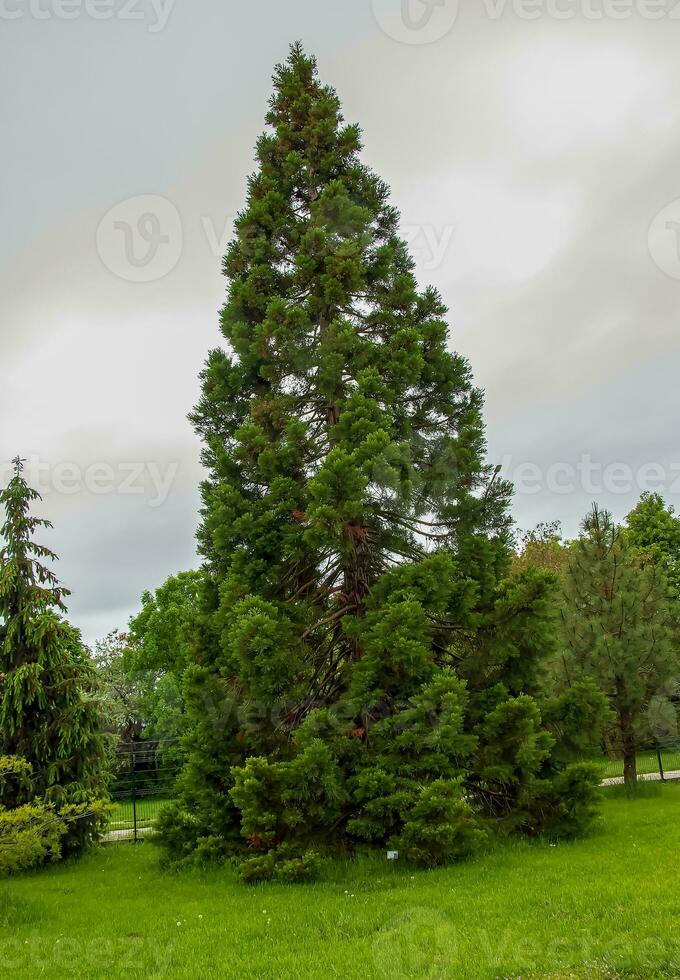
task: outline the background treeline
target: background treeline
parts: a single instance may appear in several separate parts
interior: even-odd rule
[[[646,493],[619,527],[608,513],[595,508],[584,519],[580,536],[571,540],[563,538],[558,522],[545,523],[518,536],[512,555],[513,574],[536,568],[553,576],[552,608],[553,626],[558,639],[553,656],[545,663],[541,682],[547,695],[557,698],[572,697],[584,686],[596,687],[606,698],[607,709],[599,718],[603,734],[592,757],[606,756],[623,760],[626,781],[636,780],[635,758],[642,749],[675,742],[678,738],[678,712],[680,708],[680,637],[678,627],[680,592],[680,520],[659,494]],[[92,656],[101,680],[108,729],[123,743],[179,741],[168,751],[174,763],[182,760],[183,676],[191,661],[191,647],[199,619],[200,570],[171,576],[154,594],[144,593],[141,612],[130,621],[128,633],[114,632],[95,646]],[[569,734],[555,730],[567,749]],[[590,733],[595,719],[587,719],[583,731]]]

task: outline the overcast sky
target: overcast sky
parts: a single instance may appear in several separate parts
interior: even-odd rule
[[[390,185],[418,262],[419,281],[436,284],[450,307],[451,344],[470,358],[477,382],[485,389],[490,459],[518,484],[513,510],[520,528],[557,517],[570,535],[594,498],[623,518],[644,488],[661,489],[670,503],[680,497],[680,330],[680,7],[651,0],[461,0],[461,10],[450,0],[255,0],[247,4],[207,0],[0,0],[0,80],[3,145],[0,237],[1,481],[16,452],[29,459],[28,474],[45,494],[41,512],[56,524],[44,540],[60,554],[59,577],[71,588],[70,615],[89,641],[126,624],[144,589],[157,587],[170,574],[195,565],[200,446],[185,417],[198,397],[198,374],[209,348],[220,343],[217,312],[225,294],[219,263],[235,212],[241,207],[270,90],[272,67],[300,37],[342,99],[346,117],[364,127],[365,159]]]

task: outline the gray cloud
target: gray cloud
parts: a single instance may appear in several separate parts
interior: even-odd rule
[[[541,475],[535,490],[517,492],[514,513],[522,526],[559,516],[571,534],[593,496],[577,469],[587,457],[602,469],[616,462],[631,469],[629,490],[613,489],[606,478],[597,496],[620,517],[635,503],[641,467],[652,462],[664,468],[666,496],[677,503],[678,328],[680,281],[662,273],[648,252],[647,233],[655,214],[680,196],[677,167],[680,66],[676,56],[680,22],[519,19],[508,6],[501,20],[489,19],[482,2],[464,6],[452,31],[433,44],[401,44],[380,29],[369,3],[339,5],[326,0],[265,0],[249,7],[177,0],[164,29],[153,34],[144,22],[24,19],[1,24],[0,61],[6,143],[0,234],[0,359],[0,463],[19,451],[54,468],[72,463],[83,482],[77,493],[46,492],[43,510],[56,523],[48,543],[62,555],[58,573],[73,590],[69,612],[90,639],[127,620],[143,589],[159,585],[168,574],[195,564],[200,448],[185,418],[198,395],[198,373],[209,348],[218,344],[217,311],[225,294],[219,259],[244,190],[269,93],[271,68],[296,36],[319,55],[322,73],[339,91],[347,117],[364,125],[366,159],[390,184],[417,254],[420,280],[438,285],[451,309],[452,345],[470,357],[477,380],[486,389],[490,457],[510,468],[531,462]],[[161,196],[178,215],[180,240],[174,265],[157,281],[137,282],[121,251],[112,253],[97,231],[111,208],[139,195]],[[150,506],[154,481],[145,469],[143,494],[120,493],[119,467],[133,463],[178,468],[162,506]],[[85,476],[98,463],[115,470],[111,492],[92,492]],[[564,493],[565,471],[573,467],[574,489]]]

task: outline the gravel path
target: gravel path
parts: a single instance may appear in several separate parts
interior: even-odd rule
[[[661,775],[657,772],[652,773],[642,774],[638,774],[638,781],[661,781]],[[611,777],[603,780],[602,785],[607,786],[620,785],[624,784],[624,779],[622,775],[619,777]],[[680,779],[680,770],[671,770],[664,773],[664,779],[669,780]]]
[[[118,830],[108,831],[101,839],[103,843],[120,841],[121,840],[132,840],[134,837],[134,833],[133,829],[128,829],[126,830]],[[138,827],[137,832],[137,838],[139,839],[152,832],[153,827]]]

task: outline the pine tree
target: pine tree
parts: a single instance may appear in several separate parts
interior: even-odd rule
[[[614,718],[611,743],[623,758],[625,783],[636,783],[636,754],[651,738],[649,710],[652,700],[665,697],[669,683],[676,681],[680,671],[680,660],[673,638],[673,613],[667,582],[659,566],[650,564],[641,567],[635,552],[623,531],[612,520],[611,515],[595,507],[583,522],[581,538],[575,543],[565,578],[565,602],[563,612],[563,631],[565,654],[562,662],[564,674],[570,686],[590,677],[607,696]]]
[[[344,123],[336,93],[318,80],[315,62],[297,44],[275,74],[266,132],[257,145],[258,170],[248,182],[248,199],[223,264],[230,286],[220,325],[229,349],[212,351],[202,377],[204,393],[192,419],[204,442],[205,481],[199,543],[205,562],[202,628],[185,682],[189,761],[182,777],[180,801],[163,819],[161,835],[175,856],[223,854],[246,838],[257,852],[246,877],[302,875],[315,866],[317,844],[343,840],[390,841],[426,863],[458,855],[480,841],[469,795],[498,815],[534,831],[549,810],[551,736],[543,728],[535,700],[537,663],[552,649],[552,577],[535,570],[508,582],[508,486],[486,463],[481,391],[474,387],[466,359],[449,351],[445,306],[434,288],[419,291],[386,186],[360,160],[360,129]]]
[[[105,745],[100,730],[100,712],[95,690],[95,675],[82,644],[79,633],[64,620],[66,589],[60,586],[53,572],[43,563],[57,558],[49,549],[32,540],[36,528],[52,527],[48,521],[30,516],[30,505],[41,496],[25,482],[21,460],[17,458],[13,477],[0,495],[6,516],[1,532],[4,544],[0,552],[0,755],[18,758],[27,766],[31,778],[16,782],[3,802],[6,807],[19,807],[39,798],[66,818],[69,830],[64,846],[72,851],[84,844],[100,824],[105,786]]]

